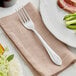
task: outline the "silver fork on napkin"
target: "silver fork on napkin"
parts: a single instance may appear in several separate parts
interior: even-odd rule
[[[58,55],[53,51],[54,50],[49,47],[49,46],[40,35],[35,29],[34,24],[27,12],[23,7],[20,11],[18,8],[17,13],[19,18],[21,22],[24,26],[26,28],[29,30],[31,30],[35,33],[42,43],[44,47],[49,55],[52,61],[57,65],[62,65],[62,60],[59,55]]]

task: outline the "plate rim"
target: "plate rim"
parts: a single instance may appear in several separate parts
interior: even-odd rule
[[[76,46],[66,41],[65,39],[60,38],[59,36],[56,35],[55,33],[54,30],[51,29],[51,30],[50,30],[50,27],[47,26],[47,23],[46,23],[43,15],[43,12],[42,12],[42,3],[40,2],[40,12],[43,22],[45,24],[45,26],[51,32],[51,34],[53,34],[56,38],[67,45],[71,47],[76,48]],[[40,0],[41,1],[41,0]],[[44,3],[43,4],[44,4]]]

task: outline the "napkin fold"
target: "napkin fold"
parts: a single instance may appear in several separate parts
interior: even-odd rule
[[[46,28],[43,22],[39,13],[33,6],[31,3],[29,3],[24,7],[28,12],[35,25],[35,27],[36,29],[43,38],[52,49],[62,58],[63,62],[62,66],[58,66],[53,63],[50,58],[48,54],[40,41],[37,37],[32,31],[28,30],[23,26],[19,20],[18,15],[17,17],[17,13],[15,13],[12,15],[5,17],[1,19],[0,20],[0,25],[5,32],[8,36],[13,42],[15,44],[19,51],[23,56],[30,64],[40,75],[41,76],[54,76],[61,72],[62,71],[75,62],[76,58],[70,51],[65,44],[64,44],[54,37]]]

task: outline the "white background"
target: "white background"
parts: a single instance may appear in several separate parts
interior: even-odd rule
[[[24,72],[24,76],[33,76],[32,72],[30,70],[26,64],[26,63],[23,62],[23,61],[17,53],[16,50],[17,52],[17,50],[13,44],[4,33],[0,27],[0,43],[5,46],[8,46],[10,48],[8,49],[12,51],[9,52],[13,53],[11,52],[15,53],[15,56],[18,57],[18,58],[23,66],[21,66],[26,68],[23,68]],[[17,8],[22,6],[28,3],[29,2],[33,3],[33,4],[39,11],[39,0],[18,0],[16,4],[13,6],[9,8],[0,8],[0,18],[4,17],[11,14],[15,12],[15,8],[16,10]],[[76,64],[73,65],[60,74],[59,76],[76,76]],[[67,47],[72,50],[70,51],[73,52],[75,55],[76,53],[76,49],[71,47]]]

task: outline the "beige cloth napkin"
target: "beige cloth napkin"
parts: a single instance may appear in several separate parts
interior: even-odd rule
[[[62,58],[63,62],[62,66],[58,66],[53,63],[50,58],[45,49],[38,38],[37,37],[32,31],[26,29],[20,22],[18,17],[16,13],[10,16],[2,18],[1,20],[0,18],[0,24],[3,29],[5,32],[14,43],[20,52],[27,60],[34,69],[35,70],[42,76],[54,76],[56,75],[72,64],[74,61],[75,63],[76,58],[63,43],[56,39],[46,28],[43,22],[39,13],[33,6],[31,3],[28,3],[25,7],[29,14],[35,24],[35,27],[36,29],[40,34],[43,38],[54,51]]]

